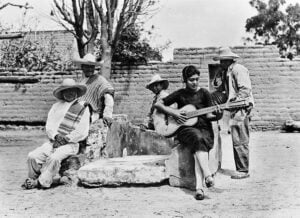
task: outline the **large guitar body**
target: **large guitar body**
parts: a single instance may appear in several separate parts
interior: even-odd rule
[[[189,119],[183,124],[178,124],[175,119],[171,116],[166,115],[166,114],[155,111],[155,112],[153,115],[153,116],[155,131],[160,134],[167,137],[171,137],[174,133],[175,134],[178,129],[182,126],[192,126],[196,124],[198,120],[198,117],[194,117]],[[196,110],[195,106],[191,105],[187,105],[178,110],[180,111],[187,112],[195,111]]]

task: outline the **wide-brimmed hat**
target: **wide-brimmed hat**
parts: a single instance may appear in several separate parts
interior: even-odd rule
[[[98,66],[102,64],[102,62],[98,62],[96,59],[96,57],[92,54],[89,53],[87,54],[82,58],[79,58],[73,59],[73,63],[79,65],[83,65],[81,64],[87,65]]]
[[[169,84],[168,80],[164,79],[163,80],[159,74],[156,74],[152,76],[151,80],[146,86],[147,89],[150,89],[151,86],[156,83],[162,83],[163,85],[163,89],[167,89],[169,85]]]
[[[238,58],[240,58],[240,56],[232,52],[230,48],[228,47],[221,47],[219,51],[219,56],[212,57],[214,58],[212,59],[216,61],[223,60],[234,60]]]
[[[75,88],[77,91],[77,97],[80,97],[85,94],[87,89],[85,85],[81,85],[76,83],[73,79],[67,78],[68,79],[64,79],[62,83],[58,88],[53,91],[53,95],[57,98],[61,100],[64,100],[62,95],[62,91],[69,89],[71,89]]]

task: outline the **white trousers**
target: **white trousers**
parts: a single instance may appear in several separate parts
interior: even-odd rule
[[[52,142],[48,141],[41,146],[30,152],[28,156],[27,162],[29,171],[28,173],[28,177],[34,179],[38,179],[41,186],[46,188],[50,187],[53,181],[53,177],[58,174],[61,165],[61,161],[71,155],[74,155],[78,153],[79,145],[78,143],[70,143],[65,145],[58,148],[53,149]]]

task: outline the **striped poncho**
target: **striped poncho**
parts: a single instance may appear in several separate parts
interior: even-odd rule
[[[114,96],[114,89],[110,83],[102,76],[98,74],[95,74],[90,77],[86,78],[84,78],[80,83],[86,85],[87,89],[86,94],[79,98],[81,100],[89,103],[94,113],[98,113],[100,115],[100,119],[103,115],[104,107],[105,107],[104,102],[104,95],[108,93]]]

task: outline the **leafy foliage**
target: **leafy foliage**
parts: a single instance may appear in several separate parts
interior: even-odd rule
[[[57,44],[54,40],[53,36],[47,36],[42,39],[36,40],[29,36],[27,34],[24,38],[16,40],[5,40],[0,43],[0,50],[1,54],[0,61],[0,66],[4,67],[19,68],[25,68],[29,71],[41,71],[62,70],[65,66],[65,64],[60,53],[59,52],[56,47]]]
[[[141,39],[142,37],[143,29],[135,25],[131,25],[131,26],[123,30],[120,37],[118,44],[115,49],[112,57],[112,61],[116,62],[120,62],[123,64],[146,64],[150,60],[154,60],[161,61],[162,57],[161,52],[164,48],[161,49],[152,47],[151,46],[146,38]],[[103,54],[100,41],[98,38],[95,43],[97,52],[96,53],[98,58],[102,60],[102,54]],[[152,32],[148,30],[147,34],[152,34]]]
[[[283,1],[277,0],[270,0],[268,5],[260,0],[251,0],[250,3],[251,6],[256,8],[257,12],[258,10],[258,15],[252,17],[248,19],[247,19],[245,28],[247,32],[253,32],[254,34],[253,39],[256,40],[263,40],[264,45],[265,44],[270,44],[275,39],[277,34],[278,34],[278,28],[277,28],[280,22],[280,21],[284,19],[284,15],[279,9],[281,4],[283,4]]]
[[[283,13],[282,6],[286,3],[285,0],[269,0],[267,5],[263,0],[251,0],[249,4],[257,10],[258,14],[248,19],[247,19],[245,27],[247,32],[253,33],[253,41],[257,43],[268,44],[276,44],[280,50],[280,52],[284,57],[286,56],[291,59],[293,59],[294,55],[300,52],[300,36],[299,32],[300,26],[300,7],[298,3],[294,5],[288,5]]]
[[[161,53],[158,48],[152,48],[148,42],[147,39],[141,39],[141,33],[142,29],[141,29],[135,25],[133,25],[123,30],[120,37],[120,40],[114,52],[112,59],[113,61],[120,62],[128,64],[147,63],[150,60],[156,60],[161,61],[162,57]]]

